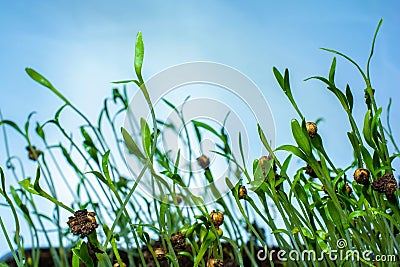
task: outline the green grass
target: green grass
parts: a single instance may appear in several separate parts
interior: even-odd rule
[[[327,93],[333,93],[347,114],[350,130],[347,135],[353,151],[354,159],[345,166],[337,166],[324,149],[324,143],[331,142],[323,138],[323,129],[311,134],[309,125],[293,95],[288,70],[280,71],[274,67],[273,73],[280,87],[299,116],[290,122],[294,143],[282,145],[275,149],[270,147],[262,128],[258,126],[260,139],[269,153],[269,158],[255,159],[253,166],[245,166],[243,159],[234,158],[224,128],[217,129],[198,121],[185,122],[183,113],[170,102],[165,102],[179,117],[184,127],[194,127],[197,139],[190,139],[188,134],[179,136],[187,146],[188,152],[196,142],[201,143],[204,132],[209,132],[220,138],[221,145],[215,154],[226,159],[230,175],[241,174],[241,180],[237,183],[227,177],[226,182],[232,191],[223,198],[215,187],[211,187],[215,200],[214,205],[208,205],[185,189],[189,180],[194,177],[193,172],[181,173],[179,167],[179,157],[173,158],[159,147],[159,142],[163,137],[162,126],[174,128],[157,119],[142,74],[144,47],[141,32],[137,36],[134,61],[134,68],[137,79],[117,82],[111,97],[106,98],[96,123],[91,121],[43,76],[33,69],[27,68],[26,72],[35,81],[47,88],[64,102],[53,118],[43,123],[38,122],[32,127],[32,113],[23,127],[1,117],[0,126],[9,127],[25,141],[37,166],[37,173],[25,174],[24,161],[10,152],[4,127],[8,172],[18,183],[16,187],[6,185],[9,180],[1,169],[1,194],[15,221],[15,229],[6,229],[1,219],[1,228],[18,266],[39,266],[40,247],[49,247],[56,266],[79,266],[79,262],[92,266],[113,266],[113,256],[122,265],[121,251],[126,251],[131,264],[137,259],[139,266],[145,266],[149,258],[158,266],[179,266],[179,259],[185,258],[195,266],[206,266],[209,258],[232,260],[243,267],[245,261],[257,266],[259,249],[275,245],[265,237],[271,234],[281,250],[297,252],[314,251],[317,255],[333,253],[338,249],[338,241],[348,243],[343,251],[371,251],[371,258],[380,255],[398,255],[400,248],[399,242],[400,212],[398,200],[397,182],[381,178],[393,175],[392,163],[400,154],[390,126],[390,103],[387,109],[386,124],[381,117],[383,108],[375,101],[375,91],[371,85],[370,68],[376,37],[382,22],[380,21],[373,39],[365,70],[349,57],[331,49],[323,49],[353,64],[365,82],[365,99],[354,99],[351,87],[338,88],[335,82],[336,58],[333,58],[327,77],[314,76],[305,80],[316,79],[326,85]],[[137,136],[119,126],[121,120],[129,111],[129,95],[126,84],[137,85],[150,108],[153,126],[142,119],[133,123]],[[87,236],[74,235],[64,220],[63,214],[74,215],[75,211],[84,209],[95,212],[99,227]],[[347,258],[335,259],[326,256],[320,261],[283,262],[289,266],[359,266],[359,262]],[[136,189],[145,175],[151,175],[154,189],[167,190],[151,202]],[[82,120],[79,137],[72,136],[69,129],[64,128],[61,115],[68,111]],[[126,174],[125,149],[142,168],[131,178]],[[357,122],[353,113],[354,101],[365,101],[365,121]],[[358,168],[365,168],[370,175],[366,183],[360,183],[352,178]],[[43,214],[37,204],[38,198],[45,198],[52,206],[52,214]],[[359,261],[366,266],[398,266],[398,262],[373,262],[360,257]],[[73,201],[65,204],[59,198],[58,187],[61,182]],[[189,250],[179,249],[172,237],[179,232],[185,235],[184,242]],[[23,240],[29,238],[32,242],[33,253],[30,259],[25,257]],[[50,126],[58,133],[59,143],[49,143],[47,130]],[[224,222],[221,226],[211,214],[214,208],[223,213]],[[201,178],[210,183],[214,181],[212,169],[206,168]],[[49,222],[56,231],[58,243],[54,244],[48,229]],[[290,166],[298,166],[292,159],[297,157],[303,164],[293,173],[287,172]],[[30,231],[23,236],[19,228],[22,223],[28,224]],[[277,158],[275,151],[286,151],[287,157]],[[229,254],[222,249],[228,243],[233,248]],[[246,186],[248,194],[239,193],[240,186]],[[36,237],[43,232],[45,244]],[[275,223],[277,218],[282,218],[283,225]],[[145,254],[141,248],[147,248],[149,254]],[[72,251],[72,262],[67,256]],[[273,265],[276,261],[265,259]],[[43,151],[34,149],[34,144]],[[15,246],[20,253],[14,253]]]

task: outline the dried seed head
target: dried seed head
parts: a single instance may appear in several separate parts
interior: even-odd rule
[[[211,220],[214,225],[216,229],[219,229],[219,226],[223,224],[224,220],[224,215],[220,212],[214,210],[214,211],[211,212],[210,215]]]
[[[186,247],[186,239],[185,235],[179,232],[178,232],[171,235],[171,243],[174,248],[175,249],[180,250],[178,249],[182,249]]]
[[[370,177],[370,172],[366,169],[362,168],[358,168],[354,173],[354,177],[355,181],[359,184],[365,185],[369,185],[370,181],[369,179]]]
[[[240,185],[238,189],[238,198],[241,199],[246,199],[247,195],[247,190],[245,186],[241,185]]]
[[[120,265],[117,261],[113,266],[114,267],[120,267]],[[123,261],[122,263],[123,265],[121,266],[126,267],[127,266]]]
[[[165,259],[165,255],[167,252],[161,248],[156,248],[154,251],[155,254],[158,260],[162,260]]]
[[[383,194],[391,195],[395,192],[397,188],[397,184],[396,180],[393,175],[394,174],[386,174],[376,180],[373,181],[372,185],[372,189],[380,193],[385,193]]]
[[[69,217],[69,219],[67,223],[70,227],[71,231],[74,235],[80,235],[81,237],[82,238],[87,236],[93,232],[99,226],[96,221],[96,217],[95,219],[96,213],[94,212],[89,212],[85,209],[83,210],[79,210],[75,212],[74,216]]]
[[[222,260],[213,258],[210,258],[207,262],[207,267],[223,267],[224,264]]]
[[[37,161],[37,160],[41,154],[42,154],[44,153],[40,150],[39,150],[34,146],[30,146],[32,147],[27,146],[26,149],[28,152],[28,157],[30,160]]]
[[[202,168],[205,169],[209,168],[210,161],[208,157],[204,155],[201,155],[201,156],[197,158],[198,165]]]
[[[351,195],[353,191],[351,187],[350,187],[348,183],[345,184],[345,189],[349,196]]]
[[[306,124],[306,128],[308,133],[311,138],[313,138],[317,133],[318,129],[316,123],[312,122],[307,122]]]

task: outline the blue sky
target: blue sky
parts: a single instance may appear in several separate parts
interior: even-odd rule
[[[44,74],[61,92],[93,119],[101,108],[103,98],[110,95],[112,86],[109,82],[133,77],[132,59],[135,36],[138,31],[143,31],[146,52],[143,76],[148,77],[172,65],[195,60],[219,62],[234,67],[252,79],[264,93],[271,107],[275,120],[278,145],[292,141],[290,133],[290,119],[296,116],[274,79],[272,72],[272,66],[290,69],[293,93],[308,120],[324,117],[320,127],[327,151],[333,155],[334,161],[343,166],[352,159],[350,147],[345,134],[349,129],[345,115],[332,95],[317,81],[302,82],[305,78],[315,75],[326,75],[333,56],[317,48],[326,47],[344,52],[364,66],[367,59],[374,30],[380,18],[385,19],[378,37],[371,73],[379,105],[387,106],[389,97],[393,98],[392,114],[393,130],[398,133],[400,126],[399,102],[400,53],[398,46],[400,39],[400,3],[396,1],[286,1],[206,1],[119,1],[112,4],[108,1],[3,1],[0,5],[0,109],[4,117],[22,124],[31,111],[37,111],[36,119],[43,121],[49,119],[62,103],[48,91],[29,79],[23,69],[29,66]],[[338,60],[337,84],[343,87],[347,82],[354,90],[356,118],[362,119],[364,114],[362,81],[353,67],[343,60]],[[5,157],[3,139],[0,143],[0,165],[4,166]],[[25,146],[15,141],[15,147],[13,153]]]

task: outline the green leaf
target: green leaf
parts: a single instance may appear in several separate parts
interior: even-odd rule
[[[370,64],[374,51],[375,43],[377,35],[381,26],[383,22],[383,19],[380,19],[380,20],[377,27],[375,32],[374,35],[372,42],[370,53],[367,63],[367,77],[369,81],[370,79]]]
[[[39,195],[39,192],[35,190],[34,186],[32,185],[34,184],[31,184],[30,178],[27,178],[23,180],[18,183],[27,191],[32,194]]]
[[[81,261],[88,267],[94,267],[93,259],[90,256],[88,251],[88,247],[86,242],[84,242],[80,245],[80,249],[73,248],[72,250],[75,255],[78,256]]]
[[[21,130],[17,124],[12,121],[8,120],[4,120],[0,121],[0,127],[2,124],[6,124],[12,127],[13,128],[19,133],[23,136],[25,136],[25,135],[22,130]]]
[[[59,119],[59,117],[61,113],[64,109],[64,108],[68,106],[69,105],[65,104],[59,108],[56,112],[54,118],[54,119],[57,123]]]
[[[300,149],[304,151],[306,155],[311,155],[312,152],[311,149],[310,141],[308,136],[306,136],[302,128],[298,122],[297,120],[293,119],[291,123],[291,127],[293,136]]]
[[[332,62],[329,74],[329,80],[331,84],[334,84],[334,79],[336,67],[336,57],[334,57]]]
[[[84,139],[83,144],[84,147],[92,159],[95,160],[96,163],[99,164],[98,153],[99,152],[97,148],[96,148],[92,138],[90,136],[86,131],[84,127],[82,126],[80,127],[81,133]]]
[[[306,206],[309,206],[307,194],[305,191],[303,186],[302,186],[298,183],[296,183],[294,187],[294,189],[297,195],[296,196],[299,200],[303,202]]]
[[[323,146],[322,140],[319,134],[316,134],[312,139],[311,137],[311,141],[314,147],[326,157],[327,157],[327,155]]]
[[[351,223],[353,219],[359,217],[365,216],[368,214],[364,211],[360,210],[355,210],[357,211],[354,211],[350,213],[348,218],[349,222],[350,223]]]
[[[70,105],[70,103],[54,86],[43,76],[31,68],[26,68],[25,70],[28,75],[35,81],[51,90],[56,95],[67,104]]]
[[[132,154],[136,156],[141,159],[145,159],[145,157],[138,147],[135,142],[126,130],[122,127],[121,130],[125,144],[130,154]]]
[[[373,166],[373,160],[370,154],[366,148],[364,146],[360,145],[361,155],[362,153],[363,158],[367,168],[368,169],[369,169],[372,173],[374,169]]]
[[[142,141],[142,145],[145,152],[147,156],[150,156],[151,150],[151,138],[150,129],[145,119],[141,117],[140,122],[141,131]]]
[[[135,80],[124,80],[120,81],[110,82],[113,84],[126,84],[134,82],[136,83],[139,81]]]
[[[381,112],[382,114],[382,107],[380,107],[374,115],[371,122],[371,132],[372,138],[377,146],[379,145],[379,137],[378,128]]]
[[[287,96],[292,100],[293,99],[290,86],[289,75],[289,70],[287,69],[285,69],[284,76],[284,82],[283,80],[284,84],[284,91]]]
[[[138,78],[141,83],[143,82],[143,80],[141,72],[143,63],[144,55],[144,45],[142,35],[141,31],[140,33],[139,31],[136,38],[135,53],[134,64],[135,72]]]
[[[113,184],[112,180],[110,176],[109,169],[109,163],[108,161],[110,153],[110,150],[109,150],[103,155],[102,160],[102,164],[103,172],[107,180],[109,186],[113,186]]]
[[[284,83],[283,78],[281,74],[277,68],[275,67],[273,67],[273,72],[275,77],[278,82],[278,83],[283,90],[284,88]]]
[[[160,229],[163,230],[165,226],[165,218],[168,207],[168,196],[166,195],[163,200],[160,206],[160,215],[159,217]]]
[[[347,132],[347,135],[351,143],[357,158],[360,160],[361,159],[361,155],[360,146],[359,142],[356,136],[353,132]]]
[[[222,136],[215,130],[212,127],[205,123],[197,121],[192,120],[192,123],[196,126],[194,127],[202,128],[212,133],[218,137],[222,140]]]
[[[178,114],[179,114],[179,112],[176,107],[176,106],[172,104],[172,103],[167,100],[163,98],[161,99],[173,110]]]
[[[14,187],[10,186],[10,188],[11,194],[14,200],[14,201],[24,214],[25,218],[29,224],[34,230],[35,228],[35,226],[30,216],[30,212],[25,204],[22,203],[22,201],[18,195]]]
[[[298,147],[291,145],[282,145],[275,149],[275,151],[279,151],[281,150],[289,152],[293,154],[301,159],[306,162],[307,162],[307,157]]]
[[[346,87],[346,91],[345,91],[348,104],[349,104],[349,109],[350,113],[351,113],[353,109],[354,101],[353,95],[351,91],[350,87],[347,83]]]
[[[103,175],[103,174],[97,171],[91,171],[86,173],[93,174],[101,181],[105,184],[108,185],[108,181],[107,180]]]
[[[213,231],[209,230],[206,235],[202,243],[201,244],[199,251],[196,256],[194,264],[194,267],[197,267],[203,259],[204,254],[206,253],[209,247],[216,238],[215,233],[214,235]]]
[[[282,165],[281,172],[280,170],[280,175],[282,176],[287,172],[292,156],[292,154],[290,154],[285,160]]]
[[[365,115],[364,119],[363,132],[364,138],[367,143],[371,148],[375,148],[375,145],[372,139],[371,130],[371,110],[368,110]]]
[[[325,83],[327,85],[327,89],[331,91],[337,98],[342,105],[345,110],[348,110],[349,108],[349,104],[348,104],[346,96],[331,82],[325,78],[323,77],[318,76],[315,76],[305,79],[305,81],[312,79],[316,79],[321,81]]]
[[[78,256],[74,253],[72,253],[72,267],[80,267],[80,263],[79,256]]]
[[[320,49],[331,53],[336,54],[344,58],[353,64],[358,70],[363,77],[364,80],[366,80],[366,77],[363,71],[359,65],[353,60],[349,57],[342,53],[335,50],[324,48],[322,48]]]
[[[328,199],[327,202],[327,208],[329,212],[329,214],[333,221],[337,228],[338,227],[342,226],[342,224],[339,213],[336,208],[332,200]]]
[[[45,140],[45,134],[43,129],[41,125],[37,122],[36,126],[36,130],[35,128],[37,135],[38,133],[39,138],[40,136],[42,140]]]

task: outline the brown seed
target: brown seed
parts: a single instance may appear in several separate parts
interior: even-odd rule
[[[349,196],[350,195],[351,195],[353,191],[351,187],[350,187],[348,183],[345,184],[345,189]]]
[[[174,248],[175,249],[179,250],[185,248],[186,246],[186,239],[185,235],[179,232],[178,232],[171,235],[171,243]]]
[[[359,184],[365,185],[369,185],[370,181],[370,173],[367,169],[361,168],[357,168],[359,169],[356,169],[353,176],[354,176],[355,181]]]
[[[224,220],[224,215],[220,212],[214,210],[214,211],[211,212],[210,215],[211,220],[214,225],[216,229],[219,229],[219,226],[223,224]]]
[[[223,267],[224,264],[222,260],[213,258],[210,258],[207,262],[207,267]]]
[[[120,267],[120,265],[117,261],[113,266],[114,267]],[[122,261],[123,267],[124,267],[128,266],[123,262]]]
[[[32,147],[27,146],[26,149],[28,152],[28,157],[30,160],[37,161],[40,155],[44,154],[43,153],[42,151],[37,149],[35,146],[30,146]]]
[[[372,185],[372,189],[380,193],[383,193],[389,195],[393,195],[397,188],[397,183],[395,178],[394,178],[393,174],[386,174],[376,180],[373,181]]]
[[[202,168],[205,169],[209,168],[210,161],[208,157],[204,155],[201,155],[201,156],[197,158],[198,165]]]
[[[96,221],[96,217],[95,219],[96,213],[94,212],[89,212],[85,209],[83,210],[79,210],[75,212],[74,216],[69,217],[69,219],[67,223],[70,227],[71,231],[74,235],[80,235],[82,239],[83,238],[87,236],[93,232],[99,226]]]
[[[154,251],[155,254],[158,260],[162,260],[165,259],[165,255],[167,252],[161,248],[156,248]]]
[[[306,124],[306,128],[308,133],[311,138],[313,138],[317,133],[318,129],[316,123],[312,122],[307,122]]]
[[[313,178],[317,178],[318,177],[317,175],[310,165],[307,163],[305,173],[309,175],[309,176]],[[319,163],[320,165],[320,160]]]
[[[238,198],[241,199],[246,199],[247,195],[247,190],[245,186],[241,185],[240,185],[238,189]]]

